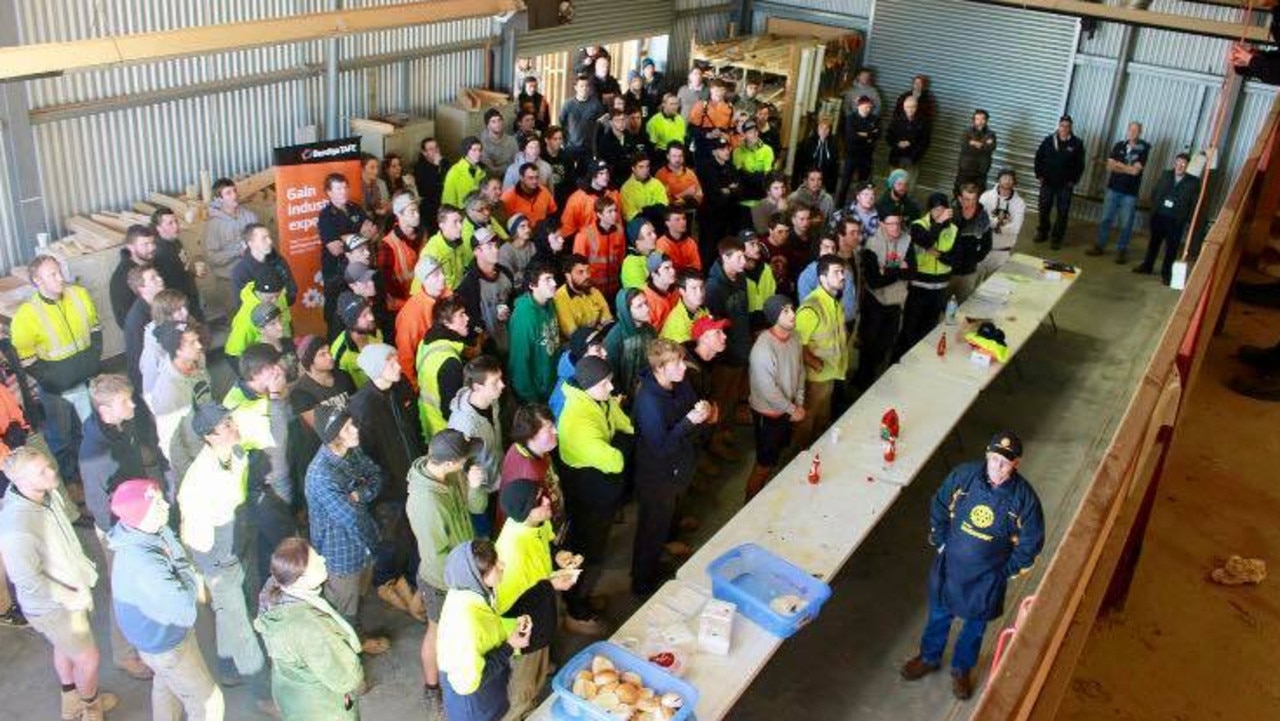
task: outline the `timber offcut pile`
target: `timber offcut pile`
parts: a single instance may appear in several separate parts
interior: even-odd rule
[[[149,192],[144,201],[135,202],[129,210],[107,211],[71,216],[63,224],[69,233],[49,245],[51,250],[68,258],[98,252],[122,245],[129,226],[137,224],[149,224],[151,214],[161,207],[174,211],[181,227],[185,228],[207,219],[209,206],[212,199],[212,177],[209,171],[201,171],[199,184],[188,185],[182,195],[171,195],[159,192]],[[260,203],[274,204],[274,166],[235,180],[241,204]]]

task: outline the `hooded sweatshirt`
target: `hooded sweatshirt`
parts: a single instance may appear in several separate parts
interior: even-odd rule
[[[450,404],[451,410],[448,427],[459,431],[469,438],[479,438],[484,445],[472,461],[485,469],[484,491],[491,493],[497,491],[501,480],[502,443],[503,433],[500,410],[496,401],[485,412],[477,408],[469,402],[473,391],[469,388],[464,388],[459,391]]]
[[[84,484],[86,506],[92,514],[97,528],[106,533],[115,521],[110,509],[110,496],[117,485],[125,480],[148,476],[142,453],[144,446],[158,453],[159,449],[151,431],[154,426],[146,407],[140,406],[135,409],[135,418],[123,422],[120,427],[114,427],[101,421],[96,412],[90,414],[83,427],[83,437],[79,451],[79,463]]]
[[[524,293],[516,301],[509,325],[510,351],[507,367],[510,382],[518,399],[523,403],[543,402],[550,397],[555,383],[555,359],[560,346],[560,331],[553,299],[540,306],[534,299],[531,293]]]
[[[499,719],[508,707],[507,686],[513,649],[505,640],[514,621],[506,621],[495,611],[493,590],[485,585],[474,560],[470,541],[454,549],[447,558],[446,579],[449,590],[441,612],[439,634],[439,667],[454,695],[470,697],[457,708],[450,709],[451,699],[446,694],[446,712],[451,719]]]
[[[623,289],[616,294],[615,305],[618,320],[609,331],[604,342],[609,363],[613,370],[615,387],[618,392],[630,398],[634,397],[641,373],[648,368],[647,348],[649,343],[657,338],[657,333],[649,323],[637,323],[632,317],[629,300],[631,295],[643,295],[642,291]]]
[[[159,654],[172,650],[181,643],[194,626],[197,614],[197,592],[200,582],[183,546],[170,528],[164,525],[157,533],[148,533],[119,522],[108,534],[108,543],[113,553],[111,594],[117,624],[124,637],[142,653]]]
[[[573,381],[564,387],[565,405],[558,420],[558,432],[560,439],[560,456],[565,466],[575,469],[591,468],[605,474],[619,474],[623,470],[625,458],[623,452],[613,445],[615,434],[634,434],[634,428],[630,418],[622,411],[616,395],[605,402],[596,401]]]
[[[728,341],[724,359],[730,366],[746,366],[749,357],[752,341],[745,272],[735,280],[731,280],[724,271],[721,264],[718,260],[713,267],[706,283],[706,307],[714,317],[731,320],[731,325],[725,329]]]
[[[465,478],[460,471],[442,479],[429,474],[426,457],[416,460],[408,474],[408,495],[405,510],[418,546],[420,561],[417,580],[439,590],[445,590],[445,560],[451,550],[475,536],[470,513],[483,513],[487,504],[487,492],[484,488],[472,489],[467,487]]]
[[[35,618],[61,610],[90,610],[93,601],[86,593],[96,584],[98,576],[94,563],[87,557],[73,528],[68,513],[69,503],[58,490],[48,492],[44,503],[33,502],[22,494],[11,484],[0,508],[0,554],[4,558],[9,582],[13,584],[19,606],[27,617]]]
[[[255,213],[242,205],[237,208],[234,215],[224,209],[221,199],[215,199],[210,204],[203,243],[210,271],[216,276],[228,279],[232,278],[232,268],[240,258],[244,247],[241,237],[244,228],[259,221]]]
[[[260,613],[252,624],[261,636],[271,661],[271,680],[272,696],[279,706],[282,718],[324,721],[354,721],[359,718],[358,690],[364,679],[359,643],[341,619],[283,591],[275,594],[264,593],[260,602]]]
[[[555,418],[559,418],[565,404],[565,386],[573,379],[575,372],[574,360],[566,349],[561,355],[557,365],[557,378],[555,388],[548,402]]]

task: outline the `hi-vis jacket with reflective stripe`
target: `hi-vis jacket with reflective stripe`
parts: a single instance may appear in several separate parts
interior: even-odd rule
[[[67,284],[61,297],[55,301],[37,294],[23,304],[15,314],[11,326],[12,341],[21,361],[46,390],[57,393],[85,382],[97,373],[102,343],[101,331],[97,311],[87,291],[81,286]]]

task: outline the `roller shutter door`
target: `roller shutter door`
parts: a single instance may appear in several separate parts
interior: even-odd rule
[[[1019,174],[1021,193],[1033,205],[1037,187],[1033,172],[1035,152],[1042,138],[1054,130],[1066,104],[1078,34],[1076,19],[958,0],[877,0],[868,45],[868,63],[877,70],[877,82],[890,109],[897,95],[909,88],[914,74],[929,74],[939,109],[930,147],[920,172],[919,189],[950,190],[954,178],[961,134],[970,126],[973,109],[982,108],[990,112],[990,126],[999,137],[989,182],[993,184],[998,168],[1013,167]]]

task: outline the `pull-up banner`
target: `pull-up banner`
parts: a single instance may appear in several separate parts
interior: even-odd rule
[[[324,297],[321,274],[321,242],[318,230],[318,214],[329,202],[324,186],[325,178],[332,173],[342,174],[348,179],[349,201],[360,204],[363,186],[360,180],[360,139],[355,137],[279,148],[274,151],[277,200],[278,251],[288,264],[299,287],[298,300],[291,309],[295,335],[315,333],[322,336],[326,333],[323,315]]]

